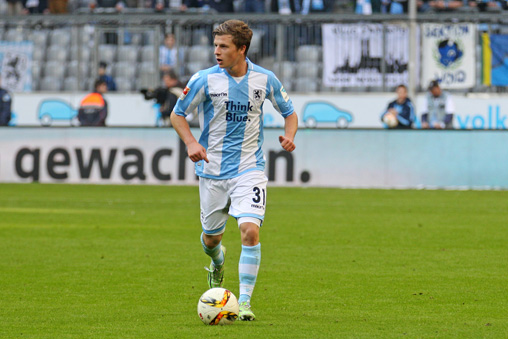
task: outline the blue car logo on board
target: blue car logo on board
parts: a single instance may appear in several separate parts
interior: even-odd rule
[[[78,111],[73,108],[71,104],[65,101],[57,99],[50,99],[46,100],[43,100],[39,106],[38,113],[38,118],[40,121],[42,126],[50,126],[55,120],[64,121],[68,121],[72,125],[77,125],[78,123],[77,119]]]
[[[308,102],[305,107],[303,111],[303,121],[307,127],[314,128],[321,124],[331,125],[338,128],[347,128],[352,121],[353,121],[353,117],[351,113],[338,108],[334,105],[330,103],[322,101],[317,101],[315,102]]]

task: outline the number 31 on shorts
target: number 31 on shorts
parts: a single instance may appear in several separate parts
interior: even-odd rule
[[[254,195],[253,202],[257,204],[258,203],[262,202],[262,205],[265,206],[266,204],[266,193],[264,188],[260,189],[259,187],[254,187],[253,189]]]

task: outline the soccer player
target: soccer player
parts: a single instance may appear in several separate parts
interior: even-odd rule
[[[205,253],[212,258],[208,273],[208,283],[211,288],[223,286],[225,249],[221,242],[229,214],[237,219],[241,237],[242,249],[239,262],[240,291],[239,295],[240,311],[239,320],[254,320],[255,316],[250,307],[250,301],[258,273],[261,256],[261,245],[259,241],[259,230],[264,218],[267,193],[266,189],[267,179],[264,173],[265,158],[261,148],[263,141],[263,101],[268,98],[285,119],[284,136],[279,136],[279,142],[284,150],[291,152],[295,149],[294,139],[298,125],[298,118],[291,101],[283,86],[273,73],[254,64],[246,57],[253,33],[246,23],[238,20],[229,20],[214,29],[213,34],[217,65],[193,75],[171,114],[171,123],[187,147],[188,156],[195,164],[196,173],[199,177],[199,186],[202,230],[201,241]],[[192,134],[185,118],[187,112],[191,112],[198,108],[200,125],[202,132],[198,142]]]

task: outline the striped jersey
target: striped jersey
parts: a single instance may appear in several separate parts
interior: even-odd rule
[[[277,111],[284,117],[291,115],[294,110],[292,102],[281,83],[272,72],[252,63],[247,58],[248,69],[246,75],[241,80],[233,78],[228,72],[217,65],[208,69],[200,71],[192,76],[174,108],[174,113],[185,117],[187,112],[191,112],[198,108],[199,121],[202,132],[198,142],[206,149],[209,164],[202,160],[195,164],[196,174],[201,177],[216,179],[227,179],[235,177],[251,170],[265,170],[265,158],[261,148],[263,141],[263,104],[265,99],[269,99]]]

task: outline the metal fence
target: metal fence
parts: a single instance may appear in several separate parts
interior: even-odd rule
[[[364,91],[377,92],[393,90],[393,85],[386,80],[386,72],[391,66],[385,59],[379,66],[383,74],[383,85],[374,87],[325,87],[322,82],[322,25],[328,23],[377,23],[386,27],[393,23],[409,27],[409,18],[405,15],[383,15],[361,16],[350,14],[326,14],[281,16],[277,14],[256,14],[216,15],[195,13],[191,14],[136,14],[37,16],[3,18],[0,22],[0,41],[32,41],[34,45],[32,69],[32,87],[34,91],[74,91],[89,90],[97,75],[98,63],[105,60],[109,65],[108,71],[117,79],[120,91],[134,91],[144,87],[158,85],[160,80],[158,67],[159,47],[166,33],[174,33],[178,50],[176,70],[184,82],[196,71],[214,64],[211,32],[217,24],[231,18],[241,19],[249,23],[254,33],[248,57],[254,62],[273,70],[291,91],[316,92]],[[454,14],[431,14],[419,16],[416,23],[435,22],[471,22],[479,25],[476,53],[477,70],[481,70],[480,32],[508,33],[508,13],[458,13]],[[505,91],[504,87],[485,87],[479,77],[473,87],[467,90],[473,92],[488,92]],[[394,41],[389,48],[406,49],[410,47]],[[379,47],[386,53],[386,36],[384,35]],[[416,85],[415,91],[421,91],[420,86]]]

